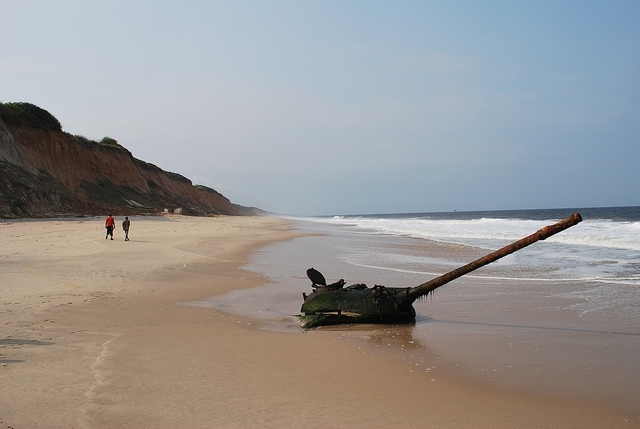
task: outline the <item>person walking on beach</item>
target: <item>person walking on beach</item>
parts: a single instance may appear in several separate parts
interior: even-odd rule
[[[129,232],[130,222],[127,216],[125,219],[122,223],[122,227],[125,233],[125,241],[129,241],[128,234]]]
[[[115,220],[110,213],[106,219],[105,225],[107,232],[105,239],[106,239],[110,236],[111,236],[111,240],[113,240],[113,231],[115,227]]]

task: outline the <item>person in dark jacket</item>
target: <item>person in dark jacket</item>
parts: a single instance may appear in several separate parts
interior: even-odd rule
[[[129,237],[128,236],[130,225],[130,221],[127,216],[125,219],[122,223],[122,227],[125,233],[125,241],[129,241]]]

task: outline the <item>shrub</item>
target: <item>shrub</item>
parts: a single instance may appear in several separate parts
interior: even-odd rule
[[[8,125],[19,126],[29,126],[52,131],[60,131],[61,127],[60,123],[55,117],[45,110],[38,107],[30,103],[22,102],[11,102],[7,103],[0,103],[0,115],[3,121]]]

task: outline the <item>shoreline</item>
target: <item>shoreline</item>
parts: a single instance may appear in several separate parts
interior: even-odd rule
[[[485,271],[484,275],[467,276],[438,291],[435,297],[414,304],[418,315],[415,325],[364,325],[325,327],[318,329],[339,331],[342,338],[353,346],[389,356],[413,372],[427,372],[436,379],[462,384],[475,384],[485,389],[569,401],[582,401],[616,410],[629,421],[638,421],[638,393],[636,356],[640,346],[637,329],[633,329],[628,316],[633,307],[620,308],[619,317],[601,312],[584,315],[576,309],[593,308],[581,297],[600,285],[576,281],[500,279]],[[348,283],[379,283],[399,287],[422,282],[424,273],[345,263],[360,258],[349,253],[386,252],[419,255],[446,255],[443,260],[455,260],[462,264],[483,255],[483,250],[437,243],[418,239],[353,232],[342,228],[328,228],[325,235],[307,236],[267,246],[251,259],[248,269],[273,277],[275,284],[214,298],[197,304],[263,320],[268,329],[284,330],[290,328],[278,314],[288,314],[301,303],[300,292],[309,292],[308,281],[300,271],[311,265],[321,269],[330,282],[344,276]],[[433,267],[428,268],[443,272],[460,265]],[[298,226],[305,231],[309,225],[304,221]],[[313,223],[310,229],[318,233],[320,229]]]
[[[304,235],[285,220],[276,218],[184,218],[140,219],[132,216],[131,241],[115,243],[101,238],[103,219],[15,223],[0,232],[5,245],[0,256],[3,277],[0,349],[0,396],[11,399],[0,404],[0,424],[16,427],[218,427],[233,428],[256,427],[477,427],[552,427],[631,427],[638,422],[626,422],[616,412],[588,403],[486,390],[480,385],[455,383],[445,380],[432,381],[430,374],[415,374],[385,357],[345,344],[341,331],[321,330],[296,333],[267,332],[255,328],[252,319],[208,309],[177,304],[238,289],[267,284],[270,280],[240,268],[250,253],[263,245]],[[119,219],[115,231],[121,236]]]

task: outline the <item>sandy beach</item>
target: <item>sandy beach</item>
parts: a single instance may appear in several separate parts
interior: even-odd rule
[[[263,217],[212,217],[157,216],[132,218],[130,241],[126,242],[117,217],[115,240],[105,240],[103,218],[9,221],[0,222],[0,426],[15,428],[162,428],[185,427],[208,428],[387,428],[593,428],[640,427],[639,421],[599,403],[523,393],[517,389],[487,389],[484,384],[454,378],[433,380],[431,374],[411,372],[388,356],[366,352],[342,341],[340,331],[331,329],[280,333],[255,328],[254,320],[213,310],[180,304],[235,290],[268,284],[269,279],[241,269],[249,253],[263,245],[300,236],[287,220]]]

